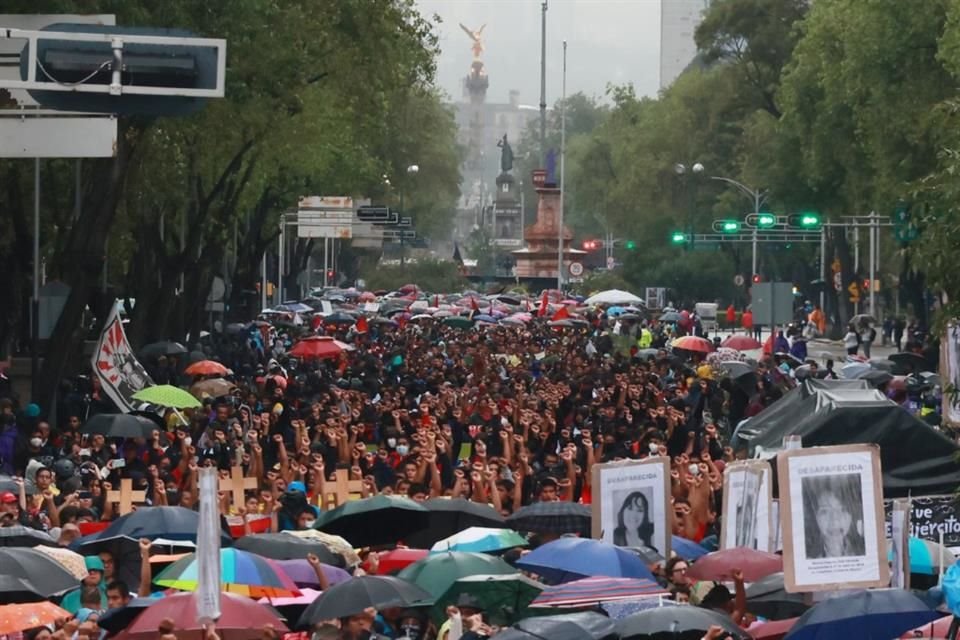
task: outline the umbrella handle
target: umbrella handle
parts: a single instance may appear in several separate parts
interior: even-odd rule
[[[172,409],[174,413],[178,418],[183,426],[189,426],[189,423],[177,408],[172,408]]]

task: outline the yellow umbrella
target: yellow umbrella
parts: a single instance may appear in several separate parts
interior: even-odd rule
[[[38,545],[35,550],[45,554],[62,566],[80,581],[88,575],[88,571],[85,565],[85,560],[83,556],[66,548],[42,546]]]

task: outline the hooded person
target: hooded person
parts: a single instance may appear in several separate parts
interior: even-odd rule
[[[82,596],[84,588],[94,588],[99,591],[101,600],[99,611],[107,608],[106,584],[104,579],[105,567],[99,556],[86,556],[84,560],[88,575],[83,578],[79,587],[67,593],[59,605],[72,614],[77,614],[83,606]]]
[[[279,499],[281,506],[278,516],[278,526],[281,531],[290,530],[304,530],[312,528],[314,522],[319,514],[318,509],[307,502],[306,487],[302,482],[294,481],[289,484],[285,493],[281,495]]]

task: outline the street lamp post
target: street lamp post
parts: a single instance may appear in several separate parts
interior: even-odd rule
[[[721,181],[731,185],[735,187],[753,203],[753,212],[755,216],[759,216],[761,208],[767,197],[768,192],[757,189],[753,189],[738,181],[730,178],[718,176],[712,176],[711,179]],[[758,243],[757,228],[756,223],[752,227],[752,257],[751,278],[757,274],[757,251]]]
[[[400,249],[401,253],[400,260],[401,267],[405,266],[405,251],[403,229],[401,229],[400,236]],[[400,209],[401,215],[405,215],[404,203],[405,185],[406,181],[401,184],[400,193]],[[419,173],[419,166],[416,164],[411,164],[406,168],[407,176],[413,176]]]
[[[689,200],[687,225],[687,230],[689,246],[692,248],[694,240],[694,236],[693,221],[695,205],[695,185],[691,183],[688,190]],[[696,162],[689,168],[681,163],[674,164],[674,170],[677,175],[683,177],[687,176],[689,170],[691,179],[703,173],[705,169],[701,163]]]

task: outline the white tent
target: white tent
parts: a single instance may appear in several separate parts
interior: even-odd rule
[[[600,292],[586,299],[584,304],[593,305],[645,305],[644,301],[637,296],[629,292],[615,289]]]

